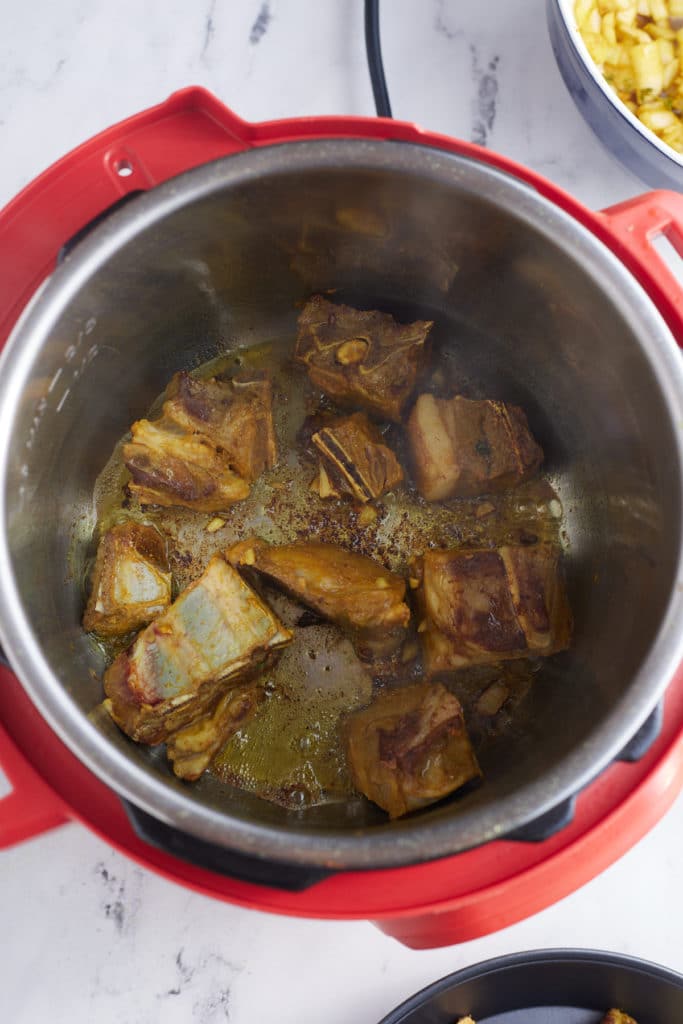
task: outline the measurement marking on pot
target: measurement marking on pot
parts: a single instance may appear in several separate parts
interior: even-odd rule
[[[53,376],[48,387],[48,393],[51,393],[62,375],[63,370],[60,366],[57,370]]]
[[[59,413],[62,409],[70,392],[70,388],[67,388],[64,392],[56,408],[56,412]]]

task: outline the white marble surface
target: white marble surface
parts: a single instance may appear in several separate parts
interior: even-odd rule
[[[530,920],[490,937],[444,950],[409,952],[368,924],[297,921],[248,912],[189,893],[134,866],[79,826],[70,825],[0,855],[0,1018],[8,1024],[80,1024],[188,1024],[266,1024],[371,1024],[417,988],[456,968],[490,956],[527,948],[570,945],[607,948],[647,957],[683,971],[683,887],[680,883],[680,851],[683,845],[683,799],[628,856],[581,891]],[[0,0],[0,205],[46,166],[95,132],[191,83],[206,85],[244,117],[254,120],[313,113],[373,113],[365,61],[360,0],[163,0],[60,0],[18,4]],[[542,0],[384,0],[382,25],[386,69],[395,116],[482,142],[537,169],[594,207],[607,206],[645,189],[605,153],[585,126],[563,88],[547,39]]]

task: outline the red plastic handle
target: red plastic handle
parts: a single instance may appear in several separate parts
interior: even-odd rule
[[[573,205],[573,199],[527,168],[476,145],[422,130],[418,125],[387,119],[336,116],[300,118],[254,124],[243,121],[209,92],[196,86],[175,92],[166,101],[114,125],[67,154],[27,186],[0,214],[0,252],[9,254],[0,277],[0,346],[7,338],[22,309],[42,281],[51,273],[62,245],[127,192],[149,188],[198,165],[254,147],[307,139],[338,137],[382,139],[418,143],[485,162],[524,181],[566,209]],[[578,218],[593,215],[578,207]]]
[[[64,823],[69,819],[68,810],[56,793],[41,778],[12,741],[4,727],[0,724],[0,764],[12,788],[11,792],[0,801],[0,849],[6,848]]]
[[[53,269],[62,245],[122,196],[134,190],[147,189],[195,166],[254,147],[308,139],[335,137],[385,139],[422,144],[485,163],[524,182],[585,225],[613,249],[649,292],[682,342],[683,293],[679,284],[657,257],[646,239],[662,230],[683,253],[683,198],[676,193],[654,192],[596,215],[537,173],[505,157],[476,145],[424,130],[414,124],[387,119],[336,116],[300,118],[253,124],[241,119],[204,88],[191,87],[176,92],[164,102],[116,124],[67,154],[25,188],[0,214],[0,251],[9,254],[0,277],[0,345],[4,342],[29,298]]]
[[[680,327],[683,314],[683,286],[652,246],[652,241],[659,235],[664,235],[683,259],[683,195],[676,192],[660,190],[651,192],[606,209],[599,214],[611,238],[611,247],[649,292],[674,333],[679,344],[683,346],[683,332]]]
[[[49,168],[22,191],[0,214],[0,251],[12,257],[5,260],[0,281],[0,344],[6,339],[21,310],[40,283],[54,269],[56,258],[63,244],[99,214],[128,192],[148,188],[199,164],[249,148],[252,127],[235,115],[204,89],[190,88],[175,93],[166,101],[113,126],[74,150]]]

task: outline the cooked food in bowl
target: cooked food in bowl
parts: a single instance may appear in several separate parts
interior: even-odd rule
[[[620,100],[653,132],[665,143],[678,152],[683,152],[683,3],[678,0],[576,0],[574,11],[577,26],[590,55]]]
[[[112,455],[96,494],[100,537],[83,624],[105,646],[112,661],[104,674],[105,710],[134,742],[163,744],[175,775],[192,782],[205,770],[284,806],[338,801],[359,792],[395,818],[434,803],[481,779],[475,748],[513,721],[540,660],[568,647],[572,625],[561,572],[560,501],[539,474],[543,455],[521,409],[498,400],[446,396],[440,353],[424,348],[431,322],[399,324],[387,313],[357,311],[316,296],[301,311],[296,347],[276,355],[268,346],[174,375],[155,415],[137,421]],[[234,374],[235,361],[250,363]]]

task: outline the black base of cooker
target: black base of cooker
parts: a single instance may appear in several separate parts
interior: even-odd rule
[[[192,836],[162,822],[123,799],[123,805],[131,824],[139,838],[157,848],[201,868],[254,884],[295,892],[303,891],[335,872],[329,870],[260,859],[226,849]]]
[[[335,873],[331,870],[260,859],[226,849],[192,836],[162,822],[123,799],[123,805],[132,826],[139,838],[157,848],[201,868],[254,884],[295,892],[302,891]],[[572,821],[577,798],[575,794],[544,814],[504,837],[510,840],[525,842],[541,842],[560,831]],[[659,704],[617,757],[618,761],[635,762],[645,754],[660,733],[663,720],[663,704]]]
[[[578,794],[574,794],[549,811],[521,827],[507,834],[506,839],[524,842],[541,842],[549,838],[571,823],[573,819]],[[663,703],[660,703],[614,760],[630,763],[636,762],[645,755],[660,733],[663,722]]]

